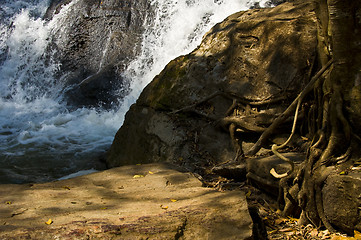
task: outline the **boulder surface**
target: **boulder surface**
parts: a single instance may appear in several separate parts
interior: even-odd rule
[[[0,239],[7,239],[251,239],[253,223],[249,211],[245,195],[242,191],[222,192],[208,188],[204,188],[199,180],[191,174],[168,164],[148,164],[122,167],[71,179],[41,184],[13,185],[2,185],[0,191]]]
[[[243,151],[250,147],[260,134],[274,119],[279,114],[283,112],[308,81],[315,55],[316,43],[316,19],[312,2],[292,3],[287,2],[274,8],[258,9],[235,13],[211,29],[204,37],[200,46],[188,55],[178,57],[169,63],[164,69],[144,90],[137,101],[126,114],[125,122],[116,135],[108,155],[107,164],[111,167],[130,164],[167,161],[182,165],[188,169],[201,173],[218,164],[236,160],[239,148],[230,140],[233,133]],[[234,132],[230,132],[231,121],[241,122]],[[278,130],[289,132],[291,128]]]

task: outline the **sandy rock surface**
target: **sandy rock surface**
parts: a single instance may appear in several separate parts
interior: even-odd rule
[[[0,185],[0,239],[149,239],[249,239],[252,235],[252,220],[249,214],[246,198],[241,191],[220,192],[213,189],[202,187],[202,183],[190,173],[179,171],[174,166],[166,164],[151,164],[147,165],[139,165],[127,166],[66,180],[40,184],[12,185]]]

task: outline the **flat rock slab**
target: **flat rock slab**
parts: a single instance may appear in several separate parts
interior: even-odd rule
[[[222,192],[202,187],[202,183],[190,173],[179,171],[174,166],[167,164],[147,164],[121,167],[66,180],[40,184],[14,185],[0,185],[0,239],[128,239],[248,239],[252,237],[252,229],[253,223],[248,211],[248,207],[244,193],[240,191]]]

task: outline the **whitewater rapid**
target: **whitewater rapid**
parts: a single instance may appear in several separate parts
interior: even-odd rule
[[[109,110],[90,108],[69,109],[62,95],[63,85],[53,77],[59,65],[52,53],[46,52],[52,33],[57,32],[73,3],[67,5],[50,21],[46,22],[42,18],[49,4],[48,0],[30,0],[26,1],[2,0],[0,4],[0,138],[0,183],[15,183],[51,181],[79,171],[91,171],[105,168],[99,161],[111,144],[115,134],[123,122],[125,113],[136,100],[144,87],[162,70],[169,61],[180,55],[187,54],[199,44],[203,35],[214,25],[236,11],[245,10],[256,2],[263,6],[268,1],[226,0],[152,0],[151,4],[157,8],[154,21],[144,24],[146,30],[143,35],[141,52],[122,74],[130,83],[129,93],[123,100],[121,105]]]

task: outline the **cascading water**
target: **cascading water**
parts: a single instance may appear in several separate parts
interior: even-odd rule
[[[1,0],[0,5],[0,151],[0,183],[16,183],[50,181],[78,171],[104,168],[97,160],[109,147],[117,130],[121,126],[126,111],[137,98],[142,90],[164,67],[173,58],[191,51],[199,44],[203,34],[215,24],[234,12],[247,9],[256,2],[263,6],[268,1],[226,0],[152,0],[151,3],[156,9],[155,19],[149,23],[145,22],[141,54],[131,62],[122,77],[131,82],[129,92],[118,108],[110,110],[88,108],[70,109],[66,104],[62,95],[63,85],[54,79],[54,75],[59,65],[52,52],[47,51],[53,31],[58,28],[73,3],[66,5],[52,20],[47,22],[41,19],[48,6],[48,0]],[[102,53],[107,52],[106,43]]]

